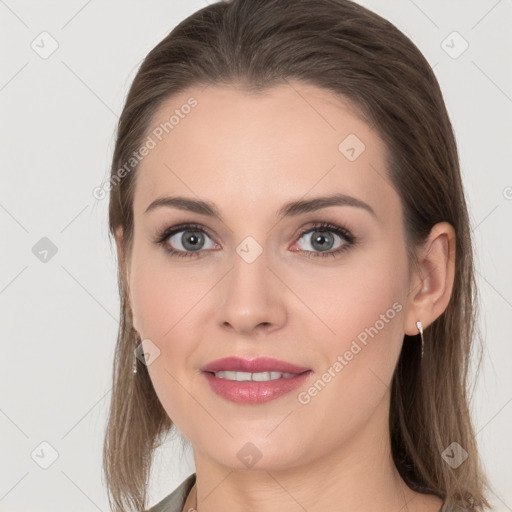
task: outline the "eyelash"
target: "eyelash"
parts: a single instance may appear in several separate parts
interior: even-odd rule
[[[325,257],[335,257],[348,250],[357,244],[357,239],[349,230],[342,226],[338,226],[327,222],[319,222],[309,227],[301,232],[297,240],[299,240],[307,233],[315,231],[331,232],[345,239],[345,243],[339,248],[335,250],[327,252],[320,252],[299,250],[293,252],[304,253],[308,258]],[[181,258],[194,257],[200,256],[203,251],[179,251],[168,247],[164,244],[171,236],[182,231],[194,230],[203,232],[212,238],[207,229],[198,224],[190,223],[166,228],[158,234],[153,243],[163,246],[164,250],[173,257]]]

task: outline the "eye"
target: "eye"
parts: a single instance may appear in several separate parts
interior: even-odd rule
[[[299,239],[294,245],[299,244],[304,238],[305,249],[292,248],[291,251],[301,253],[308,257],[334,257],[347,250],[356,244],[356,238],[347,228],[328,223],[318,223],[301,233]],[[219,245],[213,241],[205,228],[196,224],[186,224],[167,228],[158,234],[153,242],[164,247],[165,251],[173,257],[200,257],[205,250],[219,249]],[[341,243],[335,239],[342,239]]]
[[[193,257],[200,256],[202,250],[209,249],[215,249],[219,247],[206,232],[204,228],[198,225],[190,224],[175,226],[166,229],[158,235],[154,242],[163,246],[165,250],[173,256],[178,257]],[[208,247],[207,240],[211,240]]]
[[[304,253],[308,257],[335,257],[339,254],[346,251],[356,243],[356,238],[346,228],[328,223],[319,223],[303,232],[297,243],[304,239],[304,243],[305,249],[294,250],[297,252]],[[341,239],[342,242],[337,241],[336,238]]]

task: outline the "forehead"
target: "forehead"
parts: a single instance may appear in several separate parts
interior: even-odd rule
[[[353,195],[373,205],[375,210],[395,209],[398,198],[386,177],[386,148],[379,136],[344,99],[326,90],[302,83],[291,82],[256,93],[250,93],[234,86],[213,86],[192,88],[166,100],[155,114],[147,131],[153,147],[139,164],[134,209],[141,212],[157,197],[169,194],[204,198],[224,207],[233,206],[233,211],[259,212],[274,205],[276,210],[284,202],[308,195],[321,195],[338,192]]]

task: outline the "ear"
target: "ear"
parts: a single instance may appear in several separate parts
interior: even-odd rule
[[[418,267],[413,269],[404,322],[404,332],[408,335],[417,335],[419,331],[415,322],[421,321],[423,329],[435,321],[445,310],[451,297],[455,272],[455,232],[453,226],[447,222],[440,222],[433,227],[427,240],[418,254]]]

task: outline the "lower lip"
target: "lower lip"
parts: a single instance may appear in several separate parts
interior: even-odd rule
[[[294,390],[303,384],[313,371],[309,370],[290,378],[281,378],[263,382],[245,381],[236,381],[220,378],[211,373],[203,372],[209,383],[212,390],[220,396],[233,402],[239,403],[258,404],[264,403],[278,398],[281,396]]]

